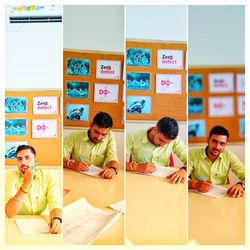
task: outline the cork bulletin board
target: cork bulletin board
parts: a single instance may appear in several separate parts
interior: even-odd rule
[[[124,55],[121,53],[88,51],[70,50],[64,49],[64,101],[63,105],[64,109],[64,126],[71,127],[88,127],[96,113],[103,111],[109,113],[113,119],[113,128],[118,129],[124,129],[124,92],[123,70],[124,60]]]
[[[16,159],[13,155],[16,147],[21,144],[28,144],[33,146],[37,153],[37,160],[40,166],[52,166],[56,168],[62,168],[62,132],[61,97],[62,95],[61,90],[35,90],[6,90],[5,105],[5,135],[6,133],[5,151],[6,167],[13,165],[16,165]]]
[[[150,41],[146,40],[127,40],[126,45],[126,101],[126,120],[158,120],[166,115],[174,118],[179,121],[186,121],[187,117],[186,106],[187,95],[186,86],[186,52],[187,48],[186,43],[182,42]]]
[[[243,66],[227,67],[189,67],[189,80],[188,87],[189,91],[188,108],[189,117],[188,125],[189,143],[198,143],[205,142],[209,132],[214,125],[221,125],[228,129],[230,134],[229,141],[232,142],[241,142],[245,140],[245,69]]]

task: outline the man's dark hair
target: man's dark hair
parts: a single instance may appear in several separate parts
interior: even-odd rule
[[[212,128],[209,134],[209,138],[214,134],[219,135],[223,135],[227,136],[228,139],[229,137],[229,133],[227,129],[221,126],[216,126]]]
[[[104,112],[101,112],[97,113],[93,119],[93,125],[97,125],[98,127],[105,128],[112,128],[113,123],[112,118],[108,113]]]
[[[34,148],[32,146],[28,145],[19,145],[16,150],[16,154],[17,156],[18,152],[21,152],[19,151],[30,149],[31,151],[34,155],[35,156],[36,156],[36,152]]]
[[[178,124],[176,120],[172,118],[168,117],[164,117],[158,121],[156,125],[158,128],[160,133],[161,133],[167,138],[172,140],[176,138],[178,134],[179,130]]]

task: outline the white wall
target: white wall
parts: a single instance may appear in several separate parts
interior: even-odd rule
[[[124,52],[124,6],[104,6],[100,5],[92,6],[83,5],[77,6],[78,5],[73,6],[65,5],[63,10],[64,16],[64,43],[63,47],[69,49],[94,50],[120,52]]]
[[[168,5],[158,6],[151,5],[147,6],[126,6],[126,38],[131,39],[148,39],[157,40],[180,41],[187,41],[187,6],[174,6]]]
[[[189,6],[188,22],[188,35],[189,65],[245,65],[245,29],[244,6],[217,6]]]

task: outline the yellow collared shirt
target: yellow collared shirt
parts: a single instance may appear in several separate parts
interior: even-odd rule
[[[80,161],[79,156],[83,161],[94,165],[99,167],[103,167],[107,165],[110,161],[114,161],[118,162],[118,158],[117,156],[115,136],[113,132],[110,130],[106,137],[101,141],[95,144],[91,142],[88,136],[88,130],[78,131],[73,132],[66,137],[64,141],[64,158],[69,159],[71,154],[74,161]]]
[[[62,208],[61,199],[61,193],[57,178],[55,174],[50,170],[43,170],[40,168],[36,168],[36,175],[34,179],[31,187],[25,199],[22,204],[21,208],[17,214],[20,215],[33,215],[48,214],[48,212],[56,208]],[[22,176],[19,170],[14,170],[6,172],[5,189],[5,203],[7,203],[10,199],[14,197],[20,188],[24,181]]]
[[[183,164],[186,164],[187,160],[187,153],[186,148],[184,144],[181,140],[179,136],[178,137],[162,147],[158,147],[154,145],[148,140],[147,133],[151,128],[148,130],[143,130],[132,132],[127,135],[126,144],[126,157],[128,162],[131,153],[132,155],[132,160],[138,163],[144,163],[146,158],[153,163],[157,165],[164,166],[169,166],[170,155],[172,152],[180,159]]]
[[[192,174],[191,175],[192,179],[198,179],[199,174],[208,181],[210,181],[215,184],[225,184],[230,170],[231,169],[241,180],[245,178],[245,167],[234,153],[228,150],[224,150],[213,163],[208,158],[206,154],[206,147],[201,149],[194,149],[190,150],[189,154],[188,165],[188,175]]]

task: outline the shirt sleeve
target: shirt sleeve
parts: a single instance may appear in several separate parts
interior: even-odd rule
[[[114,133],[110,133],[110,137],[108,142],[106,155],[105,157],[104,166],[105,166],[111,161],[115,161],[119,163],[117,155],[117,147]]]
[[[5,185],[5,203],[6,205],[8,201],[15,196],[18,191],[19,187],[18,186],[18,182],[19,181],[15,182],[15,178],[16,172],[10,171],[9,170],[6,174]]]
[[[133,138],[131,134],[132,133],[129,133],[126,138],[126,161],[128,161],[129,163],[130,159],[132,148],[133,143],[131,142],[133,141],[132,138]]]
[[[189,151],[188,156],[188,169],[187,173],[188,171],[188,176],[191,176],[189,175],[193,172],[194,166],[194,159],[192,151]]]
[[[177,138],[174,143],[173,150],[174,154],[178,157],[183,164],[186,164],[187,162],[187,152],[186,147],[180,138],[181,137],[177,137]]]
[[[63,157],[68,160],[69,159],[71,154],[73,150],[74,142],[74,138],[72,134],[70,134],[64,139],[63,152]]]
[[[48,179],[47,196],[47,203],[50,211],[56,208],[62,209],[61,196],[61,192],[58,181],[57,177],[54,172],[50,170],[48,175]]]
[[[239,159],[234,153],[230,151],[230,156],[231,160],[230,163],[231,169],[237,176],[240,180],[243,180],[245,177],[245,167],[241,161]]]

